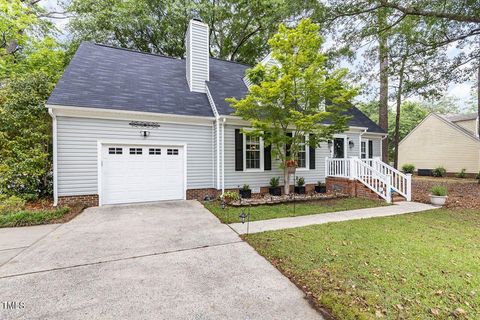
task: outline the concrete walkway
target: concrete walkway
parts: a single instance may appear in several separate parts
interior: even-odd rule
[[[59,224],[51,224],[49,225],[44,225],[24,227],[8,228],[2,228],[0,231],[0,266],[4,264],[53,231],[61,225]]]
[[[431,205],[414,202],[400,202],[391,206],[352,210],[329,213],[282,218],[250,222],[248,233],[255,233],[267,231],[292,228],[325,223],[353,220],[368,218],[390,216],[418,212],[438,208]],[[229,224],[229,226],[239,234],[247,234],[247,224],[238,223]]]

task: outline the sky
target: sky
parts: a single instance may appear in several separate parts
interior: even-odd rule
[[[474,80],[470,82],[458,83],[451,83],[447,91],[446,95],[451,97],[455,99],[461,109],[466,109],[468,101],[472,99],[472,92],[472,88],[474,84]],[[69,2],[69,0],[41,0],[40,3],[41,5],[49,10],[58,11],[62,11],[61,3]],[[69,35],[66,34],[66,27],[68,23],[68,19],[51,19],[55,24],[62,34],[58,35],[60,39],[65,38]],[[449,48],[450,53],[452,56],[458,53],[458,49],[453,46]],[[368,96],[364,96],[362,100],[367,100]],[[347,65],[351,69],[355,67]]]

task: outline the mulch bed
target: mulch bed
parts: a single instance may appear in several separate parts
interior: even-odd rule
[[[412,200],[417,202],[430,203],[429,195],[431,192],[431,188],[436,185],[447,187],[448,197],[445,207],[452,208],[461,208],[480,209],[480,184],[473,180],[467,180],[459,181],[458,179],[438,178],[431,178],[427,179],[419,178],[412,178]]]
[[[28,202],[25,207],[25,209],[30,211],[51,210],[55,210],[60,207],[53,206],[53,199],[39,199],[34,201]],[[81,213],[86,207],[80,204],[76,204],[68,206],[69,210],[62,218],[54,220],[48,222],[49,224],[58,223],[63,223],[67,222],[71,220]]]
[[[347,198],[348,195],[337,193],[311,193],[309,194],[294,194],[278,196],[273,196],[269,194],[266,194],[261,197],[256,197],[248,199],[243,199],[230,203],[229,202],[229,206],[235,207],[248,206],[275,204],[295,202],[303,202],[321,200],[329,200],[334,199]]]

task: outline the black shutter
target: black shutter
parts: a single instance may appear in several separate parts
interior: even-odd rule
[[[373,158],[373,142],[372,140],[368,140],[368,158]]]
[[[235,129],[235,171],[243,171],[243,135],[240,131],[240,129]]]
[[[288,158],[290,155],[291,144],[289,143],[287,143],[286,146],[286,157]],[[287,136],[292,137],[292,133],[290,132],[286,133]]]
[[[316,146],[313,147],[309,145],[309,168],[311,169],[315,169],[315,154]],[[312,134],[310,134],[310,137],[315,136]]]
[[[264,170],[271,170],[272,165],[271,154],[271,145],[264,147]]]

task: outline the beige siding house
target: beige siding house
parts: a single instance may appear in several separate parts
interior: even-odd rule
[[[449,116],[441,116],[434,113],[431,113],[408,135],[399,143],[399,165],[412,164],[418,169],[433,169],[440,166],[444,167],[449,172],[456,173],[464,169],[469,173],[478,173],[480,170],[480,142],[476,128],[477,126],[477,114],[469,114]]]

